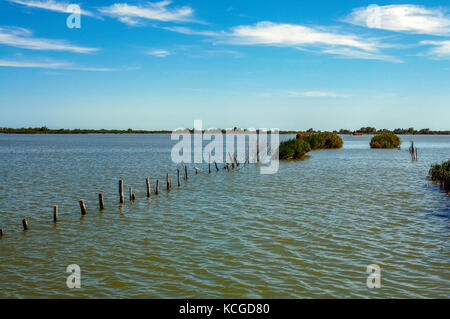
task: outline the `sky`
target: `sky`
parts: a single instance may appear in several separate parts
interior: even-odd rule
[[[115,129],[172,129],[193,126],[194,120],[202,120],[204,127],[278,128],[284,130],[305,130],[311,128],[322,130],[356,129],[367,126],[390,129],[415,127],[442,130],[450,130],[450,3],[446,1],[399,1],[325,0],[309,1],[297,0],[269,1],[251,0],[129,1],[125,0],[66,2],[58,0],[0,0],[0,127],[27,127]],[[81,10],[79,27],[72,27],[77,20],[68,4],[78,4]]]

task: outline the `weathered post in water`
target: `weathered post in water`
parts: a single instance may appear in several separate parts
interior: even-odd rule
[[[167,190],[170,190],[171,186],[170,176],[167,172],[166,176],[167,188]]]
[[[124,187],[123,187],[124,185],[123,180],[119,180],[119,189],[120,203],[123,204],[124,202]]]
[[[208,166],[209,170],[209,174],[211,174],[211,154],[209,154],[209,165]]]
[[[53,210],[53,221],[56,223],[58,220],[58,205],[54,205]]]
[[[234,160],[230,152],[228,154],[230,158],[231,162],[232,169],[236,168],[235,167],[234,164]]]
[[[133,192],[132,187],[129,188],[130,196],[130,201],[134,201],[136,197],[135,198],[135,193]]]
[[[184,166],[185,170],[185,180],[188,181],[188,171],[187,166]]]
[[[4,233],[2,228],[1,230],[0,228],[0,237],[2,237]]]
[[[22,221],[23,228],[24,230],[28,230],[29,227],[28,222],[26,218],[25,217]]]
[[[98,196],[99,198],[99,209],[102,210],[104,209],[104,203],[103,194],[101,193],[100,192]]]
[[[158,195],[159,193],[159,180],[156,181],[156,185],[155,194]]]
[[[219,169],[217,164],[214,160],[215,167],[217,172],[219,171]]]
[[[177,175],[178,187],[182,186],[181,185],[181,183],[180,170],[181,169],[177,168]]]
[[[85,201],[83,200],[79,200],[80,210],[81,208],[81,213],[82,215],[86,215],[86,210]]]
[[[146,181],[147,197],[150,198],[151,196],[151,188],[150,181],[150,177],[148,177],[147,176]]]

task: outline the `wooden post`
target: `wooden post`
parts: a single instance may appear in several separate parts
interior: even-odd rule
[[[28,226],[28,222],[26,218],[25,217],[22,221],[23,227],[24,230],[28,230],[29,224]]]
[[[230,158],[232,167],[232,169],[236,168],[234,166],[234,160],[230,152],[228,154]]]
[[[148,176],[146,179],[147,196],[149,199],[151,196],[151,190],[150,179]]]
[[[132,189],[132,187],[129,188],[130,196],[130,201],[136,200],[135,199],[135,195]]]
[[[188,181],[188,171],[187,166],[184,166],[185,170],[185,180]]]
[[[120,180],[119,183],[119,187],[120,203],[123,204],[124,202],[124,190],[123,186],[124,186],[123,180]]]
[[[220,171],[219,170],[218,166],[216,162],[214,162],[216,170],[216,171]]]
[[[209,167],[208,165],[209,170],[209,174],[211,174],[211,154],[209,154]]]
[[[0,237],[2,237],[4,233],[2,228],[1,230],[0,228]]]
[[[53,221],[56,223],[58,219],[58,206],[56,205],[54,205],[53,210]]]
[[[170,190],[171,186],[170,176],[167,172],[166,176],[167,186],[167,190]]]
[[[79,200],[80,210],[81,208],[81,213],[82,215],[86,215],[86,210],[85,201],[83,200]]]
[[[181,169],[177,168],[177,173],[178,187],[182,186],[181,185],[181,183],[180,170]]]
[[[155,194],[158,195],[159,193],[159,180],[157,180],[156,183],[156,187]]]
[[[104,209],[104,203],[103,194],[101,193],[100,192],[98,196],[99,198],[99,209],[102,210]]]
[[[195,167],[194,167],[196,175],[197,174],[199,173],[199,168]]]
[[[234,159],[237,167],[239,167],[239,161],[237,159],[237,155],[234,155]]]

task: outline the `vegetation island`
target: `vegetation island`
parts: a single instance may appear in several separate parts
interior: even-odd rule
[[[433,164],[429,172],[429,176],[431,180],[440,183],[445,190],[450,196],[450,160],[446,161],[445,161],[440,164]]]
[[[304,158],[307,153],[313,150],[326,149],[337,149],[342,148],[343,142],[341,138],[336,133],[328,132],[323,132],[317,133],[307,132],[305,133],[298,133],[295,138],[280,143],[279,150],[279,158],[282,160],[289,160],[300,159]]]
[[[401,143],[401,141],[399,137],[395,134],[391,132],[383,132],[383,133],[376,135],[371,139],[370,143],[370,147],[373,148],[377,148],[390,149],[399,148]]]

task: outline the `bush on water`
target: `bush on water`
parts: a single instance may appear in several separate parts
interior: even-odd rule
[[[397,148],[400,146],[401,142],[399,137],[395,134],[391,132],[386,132],[377,135],[372,138],[370,142],[370,147],[373,148],[377,148],[390,149]]]
[[[303,140],[310,144],[312,150],[323,149],[338,149],[343,147],[343,141],[336,133],[324,132],[322,133],[318,133],[307,136],[301,136],[297,135],[297,139]]]
[[[290,139],[290,140],[280,143],[279,151],[279,155],[280,159],[286,160],[295,159],[299,159],[301,158],[307,153],[311,150],[310,144],[302,140],[294,139]]]
[[[280,143],[279,152],[279,157],[283,160],[300,159],[305,156],[308,152],[312,150],[323,149],[334,149],[341,148],[343,144],[342,140],[336,133],[323,132],[319,133],[310,133],[312,134],[301,133],[297,134],[296,138],[288,140],[284,142]]]
[[[443,162],[440,164],[433,164],[430,169],[429,174],[430,179],[437,182],[441,183],[441,184],[447,192],[450,192],[450,160]]]

